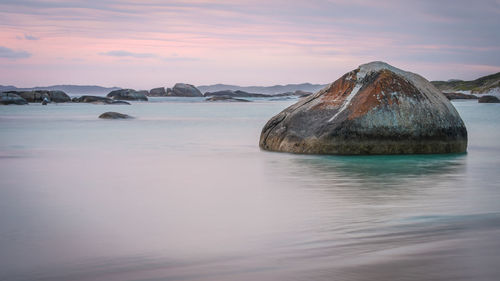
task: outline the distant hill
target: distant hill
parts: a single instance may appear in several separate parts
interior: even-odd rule
[[[265,86],[240,86],[223,84],[207,85],[197,87],[202,93],[211,92],[215,92],[228,90],[237,91],[237,90],[251,93],[268,94],[274,95],[289,92],[294,92],[298,90],[308,92],[315,92],[327,86],[327,84],[317,84],[303,83],[301,84],[289,84],[285,85]]]
[[[114,90],[122,89],[121,88],[115,87],[87,86],[89,85],[58,85],[41,87],[25,88],[18,88],[14,86],[6,86],[0,85],[0,92],[7,91],[21,91],[44,90],[59,90],[64,92],[70,95],[105,95]]]
[[[444,92],[465,91],[470,91],[471,93],[478,94],[491,93],[500,92],[500,71],[498,73],[478,78],[478,79],[470,81],[457,80],[439,81],[430,81],[435,87]]]

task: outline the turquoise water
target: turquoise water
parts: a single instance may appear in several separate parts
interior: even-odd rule
[[[468,154],[454,155],[384,156],[360,157],[312,156],[260,151],[258,144],[260,130],[268,119],[295,100],[274,101],[256,100],[251,103],[207,103],[195,98],[156,98],[147,103],[134,103],[130,106],[79,104],[0,106],[0,280],[373,280],[498,280],[500,276],[500,137],[500,105],[466,101],[453,103],[465,121],[469,134]],[[99,120],[97,116],[106,111],[117,111],[135,116],[134,120]]]

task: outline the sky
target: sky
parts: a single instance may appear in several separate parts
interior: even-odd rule
[[[175,0],[171,1],[149,0],[0,0],[0,84],[26,87],[65,84],[115,86],[142,89],[171,86],[177,82],[204,85],[219,83],[242,85],[269,85],[307,82],[324,84],[333,82],[345,73],[364,63],[380,60],[402,69],[418,73],[430,80],[473,79],[500,71],[500,0],[396,0],[376,1],[354,0],[310,0],[304,1],[286,0]]]

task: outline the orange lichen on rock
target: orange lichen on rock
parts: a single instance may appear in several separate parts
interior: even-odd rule
[[[348,117],[349,120],[365,115],[369,111],[381,105],[384,106],[390,106],[394,104],[399,104],[399,98],[403,97],[418,98],[418,90],[410,83],[404,79],[387,70],[383,70],[375,74],[374,78],[368,77],[368,79],[373,79],[373,83],[366,84],[358,93],[349,106],[350,113]]]
[[[342,105],[346,98],[352,91],[356,84],[356,71],[351,71],[353,72],[348,73],[341,78],[335,81],[329,88],[327,93],[323,94],[321,98],[321,102],[311,109],[322,109],[330,107],[338,106]]]

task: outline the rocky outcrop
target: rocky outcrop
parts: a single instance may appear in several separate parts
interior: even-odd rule
[[[166,96],[166,91],[164,87],[159,87],[161,88],[155,88],[150,90],[148,94],[148,96],[157,97]]]
[[[32,91],[9,91],[5,93],[15,94],[21,97],[30,103],[40,103],[45,100],[51,102],[59,103],[70,102],[71,98],[67,94],[62,91],[54,90],[36,90]]]
[[[469,81],[458,80],[440,81],[432,81],[431,83],[437,88],[442,91],[446,91],[450,92],[455,91],[468,91],[474,94],[481,94],[496,93],[494,92],[500,93],[500,72],[490,75],[481,77],[475,80]]]
[[[1,92],[0,95],[0,104],[3,105],[8,105],[12,104],[19,105],[24,105],[28,103],[25,99],[18,95],[13,93],[5,92]]]
[[[194,86],[190,84],[178,83],[177,82],[172,89],[168,88],[167,91],[167,96],[186,97],[203,97],[202,93]]]
[[[313,94],[311,92],[307,92],[299,90],[298,90],[294,92],[289,92],[281,93],[273,96],[278,97],[297,96],[300,97],[306,97]]]
[[[78,103],[83,103],[102,104],[116,104],[116,105],[120,104],[131,105],[128,102],[120,100],[114,100],[110,98],[106,97],[96,96],[92,96],[84,95],[84,96],[73,98],[72,101]]]
[[[236,98],[229,96],[214,96],[206,99],[206,101],[213,102],[223,101],[228,102],[251,102],[248,100],[244,99]]]
[[[111,98],[114,100],[121,100],[142,101],[147,101],[148,99],[144,92],[139,92],[132,89],[119,89],[121,90],[116,90],[111,92],[107,94],[107,97]]]
[[[230,90],[222,90],[224,91],[211,92],[207,92],[203,95],[206,97],[226,96],[227,97],[256,97],[261,98],[268,97],[272,97],[272,95],[253,93],[249,93],[244,91],[238,90],[234,91]]]
[[[487,95],[483,96],[481,96],[478,100],[479,103],[500,103],[500,99],[495,96]]]
[[[262,131],[260,139],[260,147],[266,150],[312,154],[342,154],[347,155],[392,154],[451,153],[465,152],[467,145],[467,132],[464,124],[458,113],[448,99],[424,78],[416,74],[398,69],[382,62],[374,62],[363,65],[346,74],[325,88],[287,108],[267,122]]]
[[[443,93],[449,100],[462,99],[478,99],[478,97],[474,95],[461,93],[451,92],[443,92]]]
[[[133,117],[126,114],[119,113],[117,112],[105,112],[99,116],[99,118],[104,119],[132,119]]]

